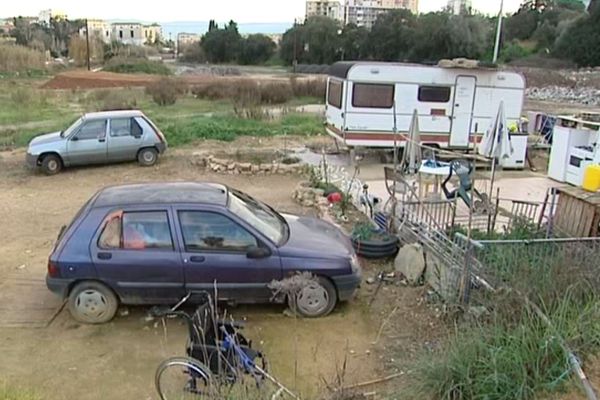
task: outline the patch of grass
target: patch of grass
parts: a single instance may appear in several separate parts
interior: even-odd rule
[[[227,141],[232,141],[241,136],[256,136],[297,135],[312,135],[324,133],[321,119],[311,115],[303,115],[289,114],[278,120],[263,121],[227,116],[199,117],[171,121],[161,124],[161,128],[170,144],[174,146],[188,144],[201,139],[207,139]]]
[[[415,379],[415,386],[421,398],[457,400],[468,399],[527,399],[542,398],[541,394],[560,391],[573,378],[566,355],[561,346],[560,337],[582,360],[600,351],[600,279],[596,271],[600,247],[584,243],[511,243],[496,245],[487,245],[477,251],[477,257],[485,266],[478,272],[499,289],[495,294],[473,290],[470,305],[482,305],[486,311],[484,316],[461,319],[458,331],[441,352],[426,357],[418,367]],[[493,235],[495,239],[510,238],[529,239],[537,236],[537,231],[526,225],[518,224],[513,231]],[[525,300],[525,296],[547,315],[553,327],[548,327]]]
[[[104,68],[105,71],[120,73],[129,73],[133,74],[138,73],[161,75],[171,75],[172,71],[167,66],[160,62],[152,61],[142,58],[125,58],[117,57],[110,60]]]
[[[44,69],[45,55],[41,52],[24,46],[8,44],[0,44],[0,72],[23,73],[27,73],[27,71]]]
[[[9,386],[5,383],[0,382],[0,399],[5,400],[41,400],[41,397],[31,391],[27,390],[19,389]]]

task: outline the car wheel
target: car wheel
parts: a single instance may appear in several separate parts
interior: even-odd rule
[[[295,307],[297,313],[302,316],[310,318],[322,317],[327,315],[335,308],[337,301],[337,293],[335,287],[328,279],[322,277],[318,277],[313,281],[302,288],[296,296],[294,308],[293,299],[288,299],[289,306],[293,311]]]
[[[44,156],[41,163],[41,167],[43,171],[46,175],[54,175],[60,172],[62,168],[62,160],[57,155],[51,154],[47,154],[49,155]]]
[[[158,152],[153,148],[147,148],[140,150],[138,154],[138,161],[140,165],[145,166],[150,166],[154,165],[157,161],[158,157]]]
[[[102,283],[90,281],[78,283],[70,293],[68,301],[68,307],[73,318],[80,322],[92,324],[101,324],[109,321],[115,316],[118,305],[118,300],[113,291]]]

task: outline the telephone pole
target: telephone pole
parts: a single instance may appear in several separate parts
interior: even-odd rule
[[[90,52],[89,33],[89,28],[88,19],[86,18],[86,42],[87,62],[87,70],[89,71],[91,70],[90,61]]]
[[[498,59],[500,48],[501,36],[502,30],[503,12],[503,8],[504,0],[501,0],[500,11],[498,19],[498,23],[495,44],[493,58],[492,62],[496,64]]]

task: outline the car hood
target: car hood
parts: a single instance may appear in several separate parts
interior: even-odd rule
[[[331,224],[319,219],[314,218],[283,214],[283,216],[288,224],[290,232],[288,241],[284,245],[279,248],[281,255],[286,256],[303,256],[329,258],[349,258],[354,255],[354,251],[350,239],[338,228]]]
[[[35,137],[30,141],[29,145],[32,146],[47,144],[52,143],[56,143],[60,142],[64,140],[65,139],[61,137],[61,132],[59,131],[57,132],[49,133],[40,135]]]

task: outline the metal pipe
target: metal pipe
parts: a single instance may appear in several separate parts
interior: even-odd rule
[[[497,30],[493,58],[492,62],[495,64],[497,62],[500,49],[501,36],[502,30],[503,8],[504,4],[504,0],[501,0],[500,12],[499,13]]]

